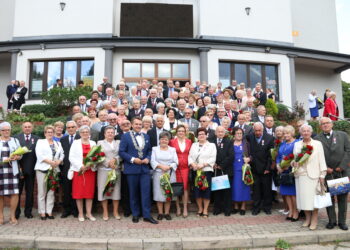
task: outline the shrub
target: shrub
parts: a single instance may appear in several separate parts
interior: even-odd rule
[[[291,245],[286,241],[282,239],[280,239],[276,241],[276,246],[275,244],[276,249],[290,249]]]
[[[347,133],[349,136],[350,134],[350,123],[347,121],[336,121],[335,120],[333,129],[336,130],[343,131]]]
[[[268,115],[272,115],[276,121],[277,118],[278,110],[278,108],[275,102],[271,99],[267,99],[267,101],[265,105],[266,111]]]
[[[295,117],[294,116],[293,114],[286,105],[282,104],[277,104],[278,112],[277,116],[277,120],[288,122],[289,122],[293,121]]]
[[[50,117],[56,117],[61,115],[65,110],[60,107],[57,107],[53,105],[49,104],[35,104],[31,105],[26,105],[22,107],[22,113],[27,114],[38,114],[43,113],[45,116]]]

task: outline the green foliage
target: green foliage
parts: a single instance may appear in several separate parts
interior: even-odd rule
[[[275,120],[275,125],[276,127],[281,126],[286,126],[289,124],[287,122],[278,120]]]
[[[319,123],[320,122],[311,120],[307,122],[309,123],[308,124],[313,128],[313,132],[317,134],[321,133],[321,129],[320,128]]]
[[[45,119],[46,118],[44,114],[40,113],[41,114],[34,114],[26,116],[24,115],[19,114],[15,112],[11,112],[13,113],[9,113],[6,117],[6,121],[11,122],[28,122],[26,121],[35,122],[43,122]]]
[[[304,108],[303,103],[301,103],[297,101],[296,101],[294,105],[293,106],[293,113],[295,113],[295,119],[300,120],[304,120],[305,118],[305,114],[306,112]]]
[[[284,121],[288,123],[289,122],[293,121],[295,118],[295,114],[292,113],[286,105],[282,104],[277,104],[278,112],[277,116],[277,120]]]
[[[350,135],[350,123],[348,121],[344,121],[340,120],[341,121],[336,121],[332,123],[334,124],[333,129],[336,130],[343,131]]]
[[[34,104],[32,105],[26,105],[22,107],[22,113],[27,114],[38,114],[42,113],[47,117],[54,117],[59,116],[63,113],[65,113],[64,111],[68,109],[62,109],[60,106],[59,108],[54,106],[55,105],[47,104]]]
[[[268,115],[272,115],[276,120],[278,112],[278,107],[274,101],[272,99],[268,98],[266,103],[265,105],[266,111]]]
[[[282,239],[280,239],[276,241],[276,243],[275,247],[281,249],[289,249],[291,246],[288,242]]]
[[[343,101],[344,113],[344,117],[350,117],[350,84],[346,82],[342,81],[342,87]]]

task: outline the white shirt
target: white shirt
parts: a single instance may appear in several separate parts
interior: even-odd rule
[[[178,141],[179,147],[181,152],[184,152],[186,148],[186,142],[185,141],[181,142],[180,141],[179,139]]]
[[[273,135],[273,129],[271,128],[267,128],[266,126],[266,132],[271,135]]]

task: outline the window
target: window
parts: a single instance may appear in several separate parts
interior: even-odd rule
[[[266,88],[271,88],[278,97],[278,84],[277,65],[259,64],[252,64],[236,62],[219,62],[219,77],[224,87],[229,86],[232,80],[236,80],[238,84],[244,82],[246,87],[254,88],[257,82],[262,83],[263,89],[266,90]]]
[[[63,60],[45,61],[31,61],[29,96],[29,98],[40,98],[41,92],[49,90],[55,85],[57,79],[62,79],[64,87],[75,87],[78,81],[82,80],[86,86],[93,86],[94,72],[94,60],[89,59],[89,60]]]
[[[154,79],[165,82],[167,79],[171,79],[175,81],[179,81],[184,84],[185,82],[190,81],[190,64],[186,62],[137,62],[123,61],[123,77],[129,85],[134,85],[144,79],[151,81]]]

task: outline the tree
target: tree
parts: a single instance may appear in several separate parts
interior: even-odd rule
[[[342,87],[343,101],[344,113],[344,117],[350,118],[350,84],[344,81],[342,81]]]

